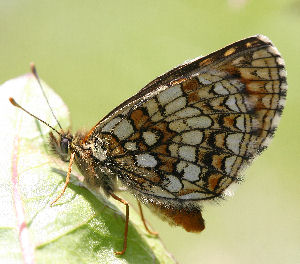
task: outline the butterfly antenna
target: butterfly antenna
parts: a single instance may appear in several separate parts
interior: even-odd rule
[[[63,131],[62,127],[59,122],[56,116],[55,115],[53,110],[51,106],[45,93],[44,89],[42,85],[39,77],[37,73],[36,68],[34,63],[32,63],[30,64],[31,70],[37,81],[43,94],[44,98],[45,98],[50,109],[52,114],[61,130]],[[24,111],[28,113],[27,111],[23,109]],[[36,118],[39,120],[41,119]],[[49,124],[48,126],[50,127]],[[57,132],[55,129],[54,130]],[[43,123],[45,123],[44,121]]]
[[[61,136],[63,135],[57,130],[46,122],[42,120],[36,116],[32,114],[21,106],[11,97],[10,96],[9,100],[11,104],[18,108],[19,108],[34,118],[38,120],[46,125],[56,132],[58,134]]]

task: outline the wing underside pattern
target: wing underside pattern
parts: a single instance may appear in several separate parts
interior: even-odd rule
[[[283,59],[277,50],[267,38],[259,35],[235,43],[207,56],[182,65],[159,77],[144,88],[137,94],[115,109],[88,134],[86,141],[99,141],[104,142],[106,153],[112,165],[111,170],[136,194],[146,199],[156,198],[164,201],[171,200],[182,202],[206,200],[221,196],[228,186],[239,179],[241,172],[268,144],[277,126],[285,101],[287,85]],[[93,149],[96,157],[97,149]]]

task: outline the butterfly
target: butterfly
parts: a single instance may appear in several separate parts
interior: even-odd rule
[[[267,147],[277,127],[285,102],[287,87],[285,65],[280,53],[268,38],[262,35],[257,35],[236,42],[204,57],[195,58],[180,65],[152,81],[137,93],[110,112],[89,131],[79,132],[74,135],[69,132],[57,131],[58,137],[50,133],[50,146],[62,160],[70,162],[66,183],[62,192],[54,202],[62,195],[70,178],[72,163],[75,163],[83,175],[86,183],[93,189],[102,189],[106,195],[123,203],[126,207],[126,217],[123,249],[115,254],[124,254],[127,247],[127,241],[129,214],[129,204],[114,193],[118,192],[117,179],[141,202],[172,225],[180,226],[189,232],[200,232],[206,227],[201,212],[202,201],[222,198],[227,188],[241,179],[241,173],[250,162]],[[11,102],[16,106],[20,106],[11,98]]]

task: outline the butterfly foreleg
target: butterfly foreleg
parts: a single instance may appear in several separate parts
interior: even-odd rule
[[[71,153],[69,164],[68,170],[65,183],[63,188],[61,192],[53,202],[51,202],[51,206],[55,203],[61,198],[65,191],[70,180],[70,175],[71,175],[73,160],[74,162],[75,153],[73,153],[75,152]]]

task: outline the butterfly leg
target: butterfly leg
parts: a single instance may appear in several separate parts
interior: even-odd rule
[[[123,246],[123,250],[121,251],[116,251],[115,254],[118,255],[123,255],[125,253],[127,246],[128,227],[129,221],[129,206],[128,202],[115,195],[114,193],[111,193],[112,198],[113,198],[118,201],[122,203],[126,206],[126,211],[125,224],[124,239]]]
[[[146,230],[149,234],[157,236],[158,234],[159,233],[150,230],[145,220],[144,215],[142,209],[141,203],[140,203],[138,199],[137,201],[139,209],[140,216],[144,225],[144,226]]]
[[[71,155],[69,165],[67,174],[65,183],[63,188],[61,192],[56,199],[52,202],[51,201],[51,206],[55,203],[61,198],[65,191],[70,180],[70,178],[72,167],[72,166],[74,159],[75,155],[74,151]]]

